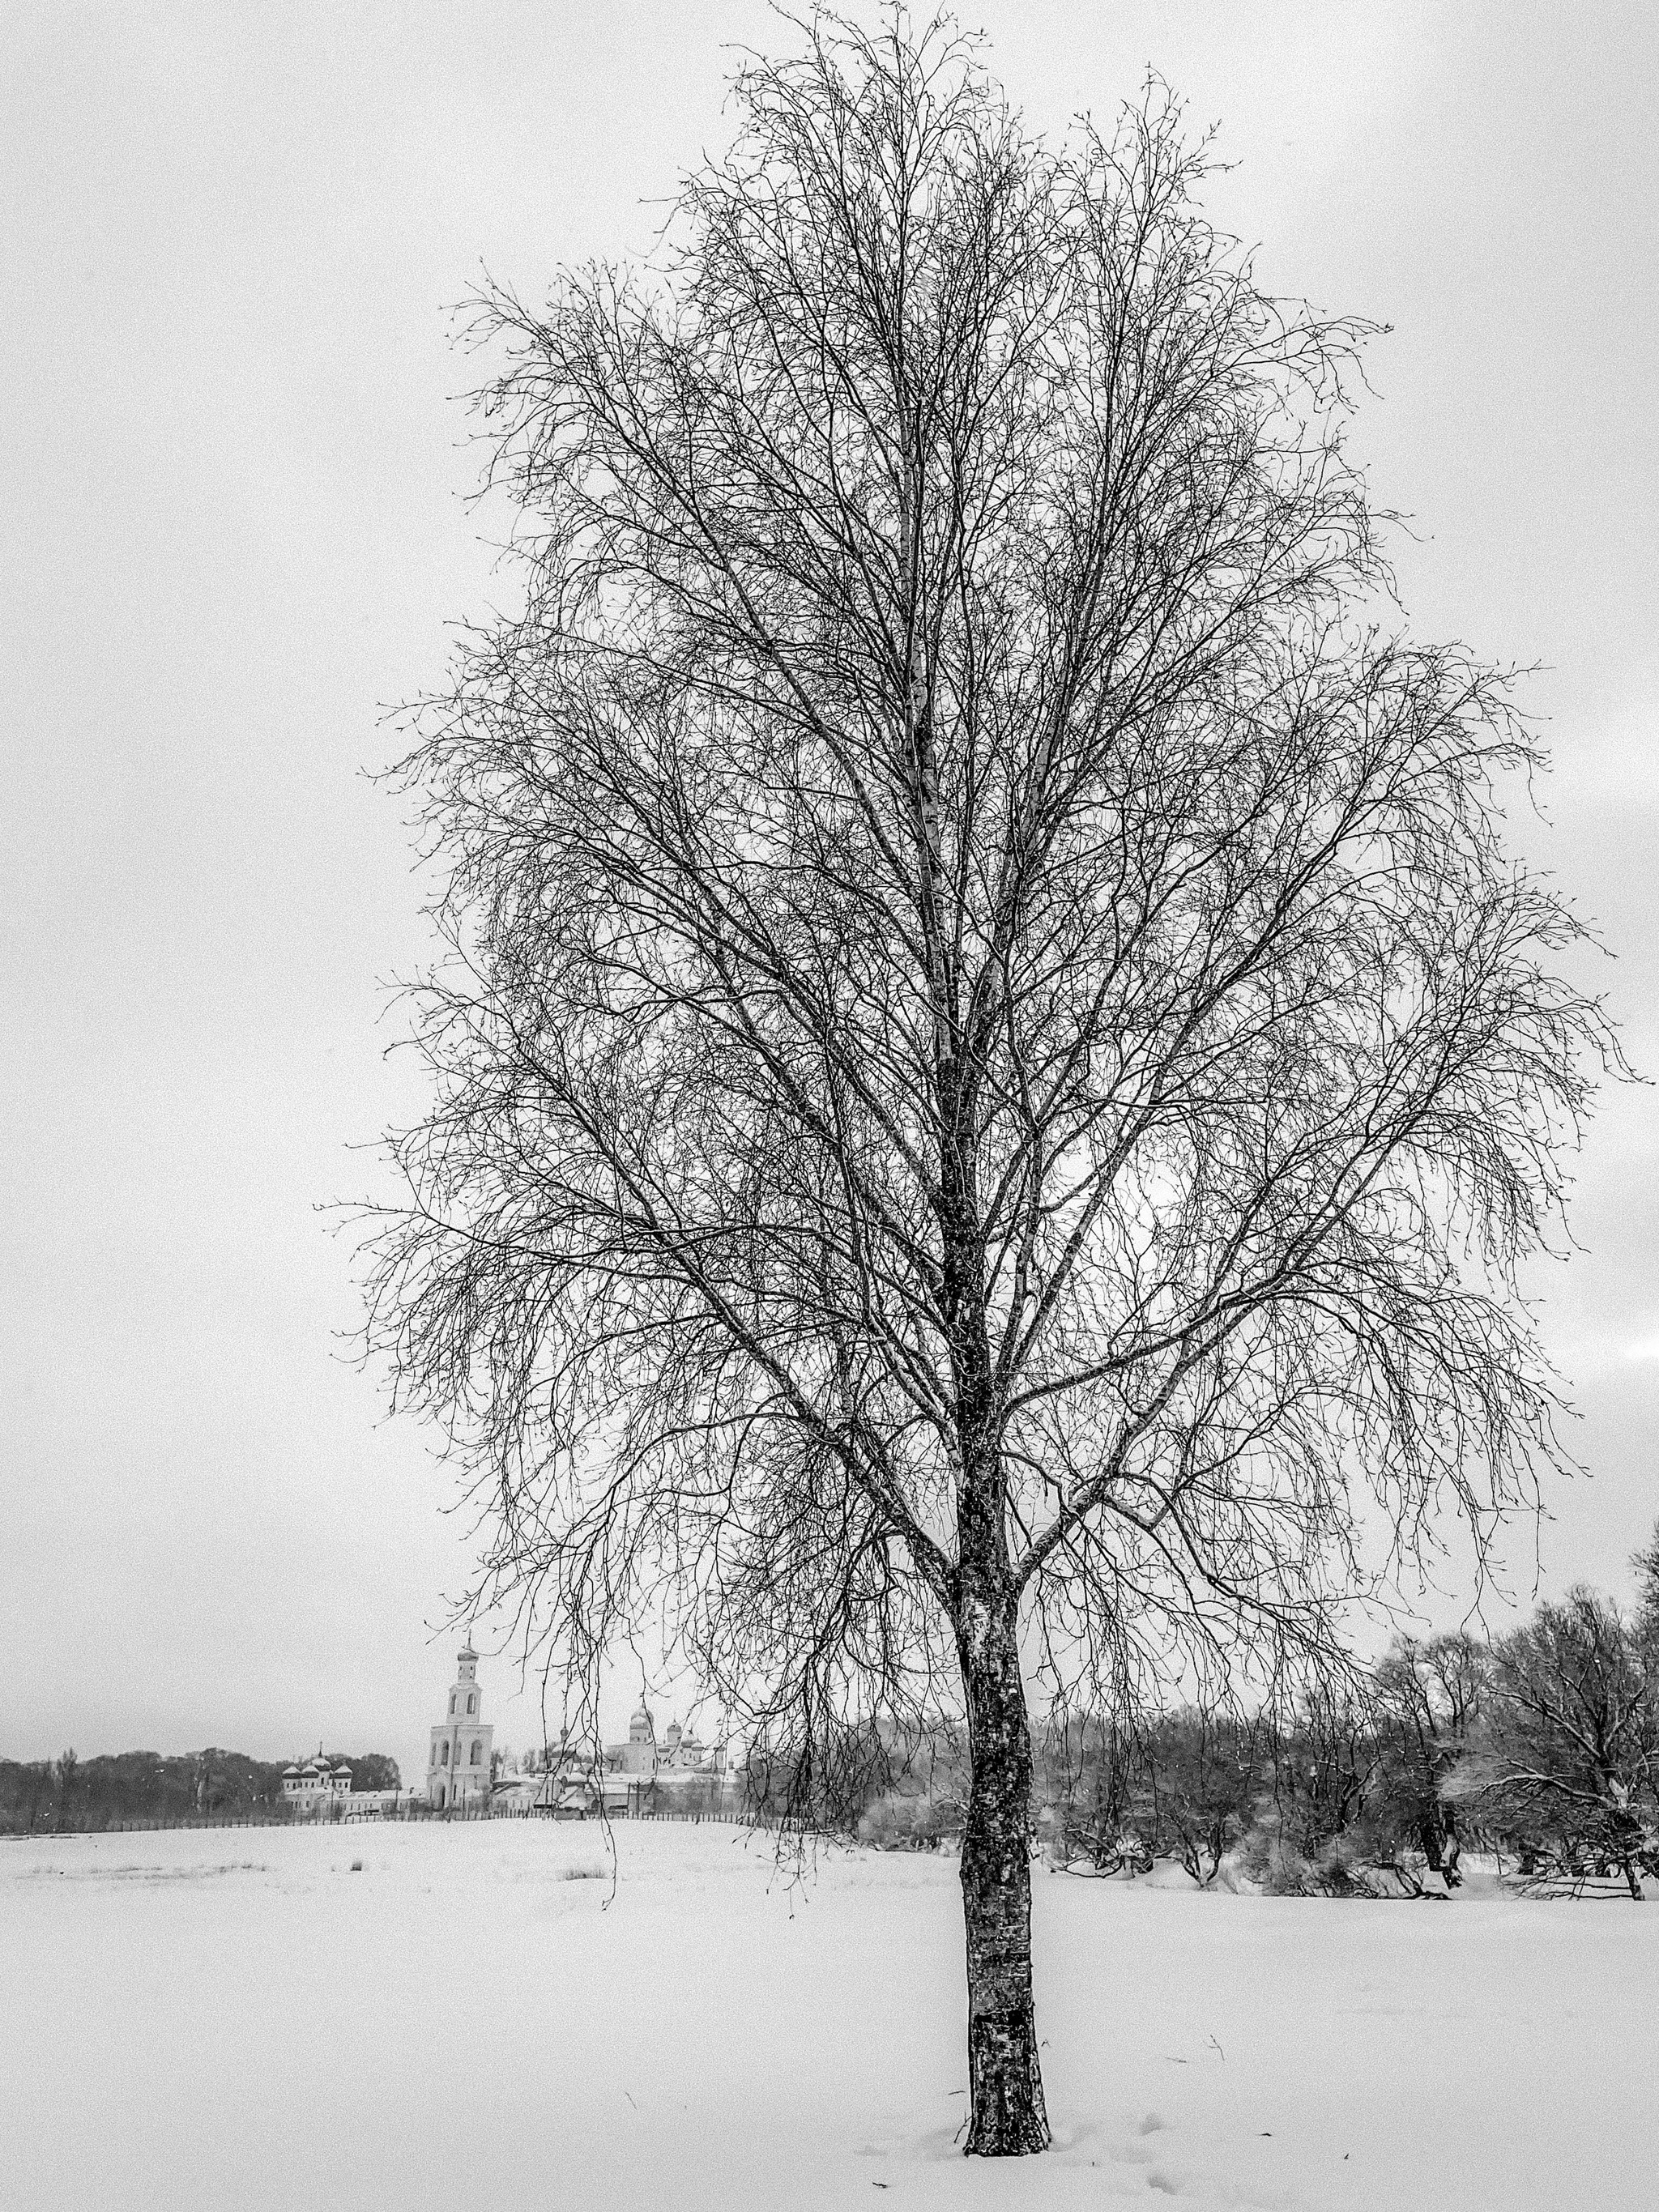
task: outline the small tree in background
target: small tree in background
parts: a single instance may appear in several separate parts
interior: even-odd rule
[[[55,1824],[60,1830],[73,1826],[77,1808],[79,1761],[73,1747],[65,1749],[53,1765],[52,1778],[55,1788]]]
[[[1477,1747],[1446,1784],[1453,1802],[1473,1802],[1482,1819],[1509,1837],[1522,1852],[1523,1869],[1574,1881],[1615,1869],[1638,1900],[1643,1873],[1659,1873],[1659,1681],[1650,1651],[1614,1604],[1591,1590],[1579,1587],[1560,1604],[1542,1604],[1530,1624],[1504,1638],[1494,1649],[1491,1702]]]
[[[1051,1844],[1062,1863],[1085,1858],[1097,1872],[1140,1871],[1152,1864],[1153,1817],[1146,1768],[1143,1717],[1127,1698],[1121,1697],[1106,1717],[1068,1719],[1050,1736],[1048,1760],[1051,1806],[1059,1825]]]
[[[1364,1869],[1374,1855],[1374,1840],[1364,1824],[1379,1768],[1379,1748],[1368,1700],[1346,1678],[1338,1675],[1310,1687],[1285,1721],[1267,1729],[1264,1785],[1243,1849],[1243,1863],[1250,1875],[1275,1893],[1345,1894],[1367,1887]]]
[[[1376,1812],[1382,1842],[1395,1848],[1420,1850],[1428,1869],[1455,1887],[1461,1849],[1456,1798],[1447,1795],[1447,1786],[1484,1714],[1490,1691],[1492,1662],[1487,1647],[1463,1632],[1423,1639],[1402,1638],[1377,1669],[1375,1689],[1380,1759]]]
[[[58,1795],[54,1777],[55,1762],[47,1760],[23,1762],[0,1759],[0,1832],[32,1833],[54,1826],[52,1815]]]
[[[468,643],[451,694],[427,710],[407,775],[449,881],[438,915],[454,956],[427,987],[419,1030],[434,1101],[392,1149],[409,1189],[379,1242],[370,1329],[406,1395],[439,1415],[494,1519],[481,1598],[522,1605],[592,1699],[606,1648],[655,1623],[741,1725],[784,1749],[810,1808],[817,1747],[877,1717],[963,1714],[971,1773],[960,1864],[967,1939],[971,2153],[1024,2153],[1048,2142],[1030,1960],[1028,1656],[1050,1695],[1163,1663],[1203,1671],[1243,1639],[1269,1674],[1330,1644],[1357,1571],[1358,1500],[1375,1497],[1402,1547],[1445,1504],[1481,1533],[1550,1458],[1551,1387],[1510,1285],[1560,1195],[1554,1147],[1583,1113],[1602,1024],[1553,967],[1575,922],[1500,847],[1494,785],[1533,757],[1491,672],[1373,627],[1387,575],[1340,426],[1360,327],[1272,300],[1196,205],[1205,172],[1164,94],[1056,152],[1030,140],[962,42],[895,14],[879,35],[814,15],[798,58],[744,69],[736,146],[689,180],[655,265],[567,273],[544,311],[491,288],[478,309],[498,368],[482,400],[495,481],[517,505],[523,608]]]
[[[1194,1881],[1206,1887],[1219,1874],[1224,1858],[1244,1838],[1261,1786],[1267,1731],[1262,1721],[1190,1711],[1165,1717],[1148,1732],[1146,1759],[1156,1846],[1176,1857]]]

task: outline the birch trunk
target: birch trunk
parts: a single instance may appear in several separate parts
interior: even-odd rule
[[[1018,1595],[1007,1577],[993,1577],[989,1589],[965,1583],[957,1631],[969,1715],[972,1778],[961,1859],[967,1954],[970,2120],[966,2152],[978,2156],[1016,2155],[1043,2150],[1049,2142],[1034,2014],[1031,1965],[1029,1819],[1032,1758],[1016,1636]]]

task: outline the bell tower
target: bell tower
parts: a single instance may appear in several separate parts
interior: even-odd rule
[[[431,1729],[427,1788],[428,1803],[446,1810],[469,1802],[487,1802],[490,1788],[493,1726],[482,1721],[482,1689],[477,1679],[477,1655],[468,1642],[459,1652],[455,1680],[448,1692],[445,1717]]]

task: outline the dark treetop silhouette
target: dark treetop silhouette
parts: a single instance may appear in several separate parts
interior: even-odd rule
[[[1550,1453],[1551,1392],[1507,1279],[1559,1197],[1552,1146],[1574,1132],[1602,1025],[1548,965],[1576,925],[1498,846],[1492,779],[1529,757],[1499,683],[1458,651],[1418,647],[1366,626],[1387,579],[1338,430],[1360,328],[1275,303],[1194,204],[1204,168],[1158,88],[1108,142],[1084,126],[1061,153],[1030,142],[961,42],[897,18],[878,37],[815,17],[798,58],[742,72],[736,147],[687,182],[655,264],[568,273],[542,313],[492,287],[477,308],[501,369],[481,398],[495,483],[516,503],[524,608],[467,642],[451,694],[423,708],[407,774],[447,875],[448,957],[419,1001],[434,1103],[394,1145],[410,1196],[380,1224],[370,1328],[407,1395],[438,1411],[492,1508],[487,1589],[519,1601],[580,1680],[643,1611],[668,1606],[680,1653],[750,1728],[804,1751],[856,1714],[933,1705],[954,1680],[972,1751],[963,1851],[973,2152],[1027,2152],[1047,2143],[1030,1978],[1026,1653],[1048,1691],[1147,1655],[1216,1651],[1243,1633],[1263,1668],[1328,1641],[1368,1489],[1406,1543],[1448,1497],[1480,1530]]]

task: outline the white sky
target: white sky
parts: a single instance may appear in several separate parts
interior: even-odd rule
[[[338,1356],[356,1314],[347,1252],[316,1209],[368,1186],[373,1165],[347,1152],[417,1103],[383,1060],[382,979],[416,966],[425,945],[398,805],[363,778],[389,751],[380,708],[436,679],[448,623],[489,609],[491,557],[463,500],[477,471],[452,394],[469,381],[443,314],[483,264],[534,297],[558,263],[643,246],[678,171],[723,137],[724,44],[788,38],[749,0],[170,6],[57,3],[5,14],[3,975],[0,1510],[0,1756],[224,1744],[272,1757],[310,1744],[389,1749],[417,1772],[459,1639],[430,1633],[468,1577],[468,1534],[417,1426],[382,1423],[379,1386]],[[1397,551],[1403,598],[1417,628],[1543,668],[1526,693],[1557,751],[1549,830],[1522,830],[1620,954],[1603,978],[1638,1064],[1659,1073],[1659,967],[1649,920],[1659,811],[1659,439],[1656,12],[1638,3],[1238,5],[1238,0],[982,0],[994,66],[1037,128],[1112,108],[1155,64],[1238,164],[1210,200],[1276,288],[1390,323],[1354,440],[1382,501],[1416,517]],[[1591,1483],[1558,1492],[1541,1545],[1546,1580],[1628,1587],[1626,1558],[1659,1514],[1656,1101],[1634,1091],[1610,1099],[1580,1166],[1577,1257],[1546,1277],[1547,1338],[1575,1384]],[[482,1670],[500,1743],[538,1734],[501,1658]],[[605,1728],[624,1728],[631,1690],[617,1680]]]

